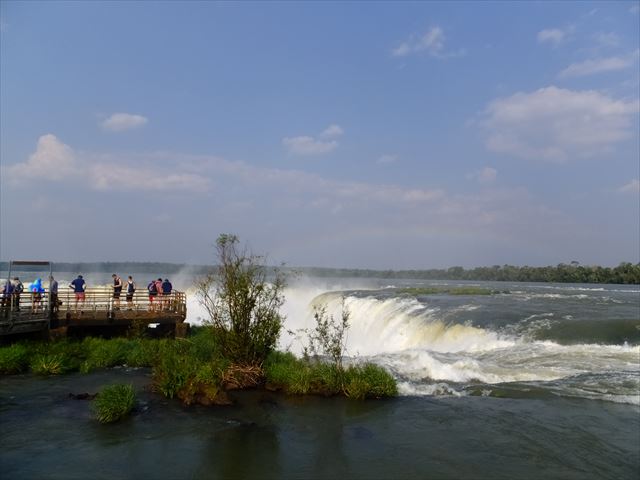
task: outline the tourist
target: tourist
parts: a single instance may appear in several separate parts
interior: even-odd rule
[[[114,307],[117,311],[120,306],[120,297],[123,286],[122,280],[119,276],[114,273],[112,276],[113,280],[113,292]]]
[[[172,291],[172,286],[171,282],[167,279],[166,278],[162,284],[162,294],[165,298],[163,300],[164,308],[167,309],[169,308],[170,300],[169,296],[171,295]]]
[[[74,289],[75,297],[75,310],[77,313],[78,307],[78,303],[80,302],[84,308],[85,297],[86,283],[82,275],[78,275],[76,279],[72,281],[69,287]]]
[[[162,298],[163,292],[162,283],[162,278],[158,278],[155,282],[155,284],[158,296]],[[159,298],[157,304],[157,309],[162,310],[163,306],[163,301],[165,301],[161,298]]]
[[[152,280],[148,285],[147,287],[149,295],[149,310],[153,310],[154,308],[153,302],[158,293],[156,282],[155,280]]]
[[[13,306],[16,311],[20,311],[20,300],[21,294],[24,290],[24,287],[18,276],[13,278],[13,293],[14,301]]]
[[[132,277],[131,274],[128,278],[127,282],[126,299],[128,308],[130,311],[133,307],[133,299],[136,287]]]
[[[49,306],[51,312],[57,312],[59,307],[58,298],[58,284],[57,280],[55,280],[53,276],[49,276],[50,286],[50,308]]]
[[[14,287],[11,281],[7,280],[4,285],[2,291],[2,304],[1,302],[2,307],[6,307],[11,305],[11,297],[13,293],[14,289]]]
[[[42,282],[41,278],[37,278],[31,285],[30,287],[32,303],[32,311],[38,311],[41,305],[42,301],[42,293],[44,293],[44,289],[42,286]]]

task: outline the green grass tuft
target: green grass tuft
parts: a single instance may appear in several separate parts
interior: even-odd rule
[[[68,366],[65,364],[65,360],[63,354],[36,354],[31,361],[30,367],[33,373],[40,375],[58,375],[64,373],[69,370]]]
[[[0,348],[0,374],[14,374],[22,372],[28,368],[30,356],[30,351],[28,347],[22,344],[16,344],[9,346]]]
[[[359,399],[388,397],[397,395],[397,388],[395,378],[378,365],[370,364],[351,366],[345,369],[329,363],[309,362],[303,359],[299,359],[290,353],[272,352],[263,366],[267,382],[273,387],[284,391],[290,394],[315,394],[329,396],[343,394],[351,398]]]
[[[101,423],[112,423],[128,415],[133,408],[135,403],[135,393],[132,385],[117,384],[103,388],[93,402],[93,406],[97,420]]]

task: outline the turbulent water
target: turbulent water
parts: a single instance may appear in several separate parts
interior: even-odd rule
[[[285,326],[279,347],[301,354],[305,334],[289,334],[314,327],[314,307],[326,306],[329,313],[339,320],[344,305],[350,316],[346,347],[347,360],[374,362],[388,369],[396,378],[402,395],[535,397],[554,396],[576,397],[640,405],[640,286],[485,282],[441,282],[399,281],[392,285],[380,280],[336,279],[299,279],[286,291]],[[406,294],[408,288],[455,289],[475,287],[492,291],[492,295]],[[188,321],[199,324],[205,314],[192,294],[188,306]]]
[[[406,287],[467,287],[471,285],[452,282],[413,282],[396,285],[382,285],[359,289],[349,288],[320,293],[311,290],[303,301],[297,300],[288,305],[287,329],[313,328],[313,307],[325,305],[334,318],[340,318],[343,307],[350,313],[350,325],[346,346],[350,358],[371,361],[385,367],[395,375],[403,395],[467,395],[537,397],[549,395],[587,398],[640,405],[640,291],[637,286],[612,286],[482,283],[470,284],[498,292],[490,295],[408,294]],[[299,353],[301,343],[291,336],[285,336],[281,345]],[[295,298],[295,288],[288,296]]]

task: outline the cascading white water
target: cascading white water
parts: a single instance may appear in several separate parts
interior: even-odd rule
[[[401,393],[410,395],[463,394],[469,385],[479,384],[494,385],[509,382],[565,382],[559,387],[561,394],[592,397],[640,405],[638,370],[639,346],[586,344],[563,345],[550,341],[532,341],[526,335],[527,329],[507,328],[497,331],[482,327],[467,320],[466,313],[483,308],[471,299],[465,304],[447,307],[446,311],[424,299],[395,295],[380,295],[380,290],[344,290],[339,286],[307,282],[284,290],[286,301],[283,310],[285,321],[278,348],[301,354],[306,337],[300,330],[314,328],[314,307],[326,306],[328,314],[339,320],[343,306],[350,314],[346,347],[347,361],[371,361],[388,369],[398,380]],[[192,292],[188,291],[188,322],[198,324],[207,316]],[[544,320],[555,318],[553,314],[522,314],[521,320],[527,326],[545,327],[536,318],[542,316]],[[527,301],[527,294],[513,296],[505,308],[522,308],[517,305]],[[587,389],[570,379],[588,377],[584,382],[590,383]],[[607,372],[617,372],[613,377]]]

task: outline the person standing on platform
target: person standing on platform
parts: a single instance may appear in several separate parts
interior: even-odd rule
[[[72,281],[69,287],[74,289],[75,297],[75,310],[77,313],[78,307],[78,303],[81,302],[81,308],[84,308],[85,298],[86,283],[82,275],[78,275],[76,279]]]
[[[128,308],[130,311],[133,307],[133,299],[136,288],[135,284],[133,280],[133,278],[130,274],[128,277],[127,283],[126,298]]]
[[[24,286],[18,277],[14,277],[13,284],[14,284],[13,293],[14,302],[13,303],[14,308],[16,311],[20,311],[20,299],[21,295],[24,290]]]
[[[39,310],[42,304],[42,294],[44,293],[44,289],[42,286],[42,282],[41,278],[37,278],[30,286],[32,305],[32,311],[35,312]]]
[[[153,304],[154,300],[158,294],[156,283],[156,281],[152,280],[148,285],[147,287],[149,296],[149,310],[152,311],[154,310],[154,306]]]
[[[119,311],[120,305],[120,296],[122,291],[123,285],[122,279],[114,273],[112,276],[113,280],[113,298],[114,308]]]
[[[167,279],[166,278],[162,284],[162,294],[164,297],[163,301],[163,305],[165,309],[168,309],[170,305],[170,296],[172,292],[172,286],[171,282]]]
[[[14,286],[12,282],[8,279],[4,286],[2,292],[2,307],[12,306],[11,305],[11,301],[14,290]]]
[[[50,311],[54,313],[58,311],[59,304],[58,303],[58,284],[57,280],[55,280],[53,276],[49,276],[50,286]]]

